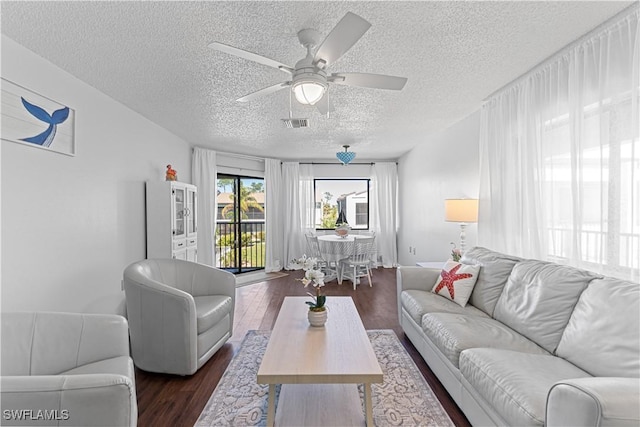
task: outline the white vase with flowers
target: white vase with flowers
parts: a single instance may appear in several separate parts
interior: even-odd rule
[[[322,289],[325,285],[324,280],[324,274],[321,270],[317,269],[317,259],[312,257],[307,257],[305,253],[302,258],[292,260],[290,267],[294,269],[303,269],[305,273],[304,277],[296,280],[301,281],[305,288],[310,285],[315,289],[315,293],[307,292],[307,294],[313,298],[313,301],[305,301],[309,307],[308,318],[310,325],[316,327],[322,327],[326,322],[327,318],[326,295],[322,294]]]

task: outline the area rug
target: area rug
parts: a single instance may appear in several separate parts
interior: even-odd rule
[[[372,385],[372,393],[374,424],[378,426],[453,426],[453,423],[392,330],[369,330],[368,334],[384,375],[384,383]],[[261,385],[256,383],[257,372],[269,339],[270,331],[249,331],[245,337],[238,352],[232,360],[195,425],[199,427],[210,426],[266,426],[268,385]],[[361,384],[359,389],[364,414],[363,389]],[[281,389],[277,386],[276,393]]]
[[[276,272],[270,273],[260,272],[255,273],[247,273],[236,276],[236,288],[270,280],[276,279],[282,277],[288,276],[288,273]]]

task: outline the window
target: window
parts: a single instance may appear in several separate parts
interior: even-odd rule
[[[316,229],[334,229],[337,222],[346,221],[352,229],[361,230],[369,229],[369,193],[370,179],[315,179],[314,184],[316,205],[315,220]]]
[[[265,265],[265,201],[264,182],[263,178],[241,176],[225,174],[217,174],[216,198],[217,206],[216,229],[216,267],[235,273],[239,273],[263,269]]]
[[[634,215],[633,200],[640,200],[639,178],[632,173],[640,169],[640,162],[637,155],[638,140],[633,138],[630,123],[623,118],[631,116],[631,103],[628,97],[619,97],[618,102],[607,100],[583,108],[582,125],[585,131],[579,147],[571,143],[571,123],[567,115],[546,122],[543,130],[545,154],[542,175],[544,195],[548,197],[544,204],[548,233],[548,252],[552,259],[562,261],[573,256],[579,258],[587,268],[589,263],[605,265],[602,272],[623,277],[631,269],[638,269],[640,235],[636,231],[640,226],[638,214]],[[572,187],[579,184],[579,197],[574,197]]]
[[[356,226],[362,225],[364,224],[368,224],[368,203],[356,203],[356,214],[355,218],[356,222],[355,221]]]

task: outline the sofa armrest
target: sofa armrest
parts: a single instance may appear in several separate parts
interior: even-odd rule
[[[397,268],[397,285],[399,293],[404,290],[414,289],[416,290],[431,291],[437,280],[442,269],[432,268],[428,268],[408,266],[402,266]]]
[[[233,329],[236,294],[236,277],[230,272],[217,268],[202,264],[197,264],[193,266],[198,278],[194,282],[192,290],[192,296],[226,295],[232,299],[232,303],[230,313],[230,327],[229,334],[232,335]]]
[[[412,289],[425,291],[427,292],[431,291],[437,280],[441,271],[440,269],[432,268],[426,268],[414,266],[399,266],[396,271],[397,283],[397,299],[398,315],[401,320],[402,316],[401,295],[403,291]]]
[[[44,424],[84,426],[137,426],[137,407],[135,387],[131,379],[123,375],[107,374],[91,374],[85,375],[4,376],[0,379],[1,393],[2,422],[14,425],[43,425],[43,420],[50,420]]]
[[[546,413],[546,426],[550,427],[571,425],[590,426],[606,426],[610,425],[623,426],[638,426],[640,422],[640,378],[591,377],[560,381],[552,386],[547,398]]]
[[[195,281],[192,294],[194,296],[223,295],[230,296],[235,302],[236,280],[234,275],[227,271],[201,264],[197,264],[194,268],[198,277]]]

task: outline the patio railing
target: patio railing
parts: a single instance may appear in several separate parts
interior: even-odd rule
[[[606,259],[609,268],[623,269],[640,269],[640,235],[630,233],[620,233],[616,236],[612,236],[605,232],[589,230],[581,230],[579,237],[579,242],[582,261],[597,264]],[[569,257],[571,252],[573,231],[568,228],[549,228],[549,253],[560,258]]]
[[[245,272],[264,269],[265,265],[265,224],[264,220],[244,220],[239,223],[227,220],[218,220],[216,234],[216,267],[224,269],[233,272]],[[236,231],[239,227],[239,232],[236,236]]]

